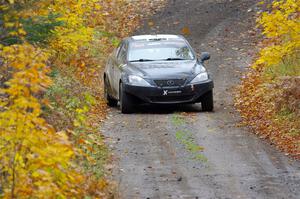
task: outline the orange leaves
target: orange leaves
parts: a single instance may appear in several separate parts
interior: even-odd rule
[[[259,134],[260,138],[269,139],[271,142],[276,144],[282,150],[296,158],[300,158],[300,149],[297,145],[299,144],[300,136],[299,132],[300,124],[298,120],[299,116],[297,112],[293,111],[293,107],[288,108],[291,102],[296,102],[296,97],[289,94],[288,95],[289,89],[294,91],[297,87],[293,83],[295,78],[289,78],[291,81],[289,88],[285,83],[281,83],[267,82],[263,73],[263,71],[251,71],[242,82],[241,86],[237,89],[237,93],[235,101],[235,105],[240,113],[244,123],[252,128],[256,134]]]
[[[184,27],[184,29],[183,27],[181,31],[182,33],[182,34],[187,36],[191,34],[191,32],[189,28],[188,27]]]
[[[263,34],[267,35],[267,40],[265,41],[266,47],[260,51],[260,56],[253,65],[254,70],[250,71],[238,89],[238,93],[236,96],[235,105],[241,114],[244,123],[252,127],[257,135],[258,133],[261,138],[267,138],[288,154],[292,155],[296,158],[300,158],[300,149],[299,144],[300,136],[299,127],[300,129],[299,114],[295,107],[299,105],[299,98],[296,97],[298,80],[292,76],[299,76],[299,66],[300,30],[299,17],[300,5],[299,1],[293,0],[279,0],[272,3],[272,10],[269,12],[264,12],[257,21],[263,28]],[[286,80],[282,78],[287,75]]]

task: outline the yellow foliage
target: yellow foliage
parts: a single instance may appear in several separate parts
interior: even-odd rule
[[[275,0],[271,5],[271,10],[262,13],[258,20],[258,24],[263,28],[263,34],[267,37],[264,41],[265,47],[260,51],[260,55],[253,66],[254,70],[250,70],[242,81],[237,91],[235,105],[241,115],[244,124],[252,127],[261,138],[267,138],[279,148],[296,158],[300,159],[299,137],[300,139],[299,128],[299,113],[298,109],[299,105],[299,74],[300,64],[299,66],[300,34],[300,0]]]
[[[75,155],[79,155],[64,132],[56,132],[41,116],[42,111],[39,99],[41,95],[51,84],[51,80],[48,75],[50,68],[46,63],[58,54],[60,57],[75,56],[78,52],[79,47],[86,45],[93,39],[94,30],[92,26],[88,26],[89,17],[101,8],[99,1],[79,0],[54,0],[28,1],[10,1],[8,5],[1,6],[1,10],[6,9],[7,11],[3,18],[5,28],[16,30],[10,32],[10,36],[19,36],[23,41],[26,33],[19,22],[20,18],[26,19],[35,16],[47,16],[52,13],[60,14],[57,20],[63,22],[63,26],[56,26],[47,49],[42,49],[24,42],[20,44],[8,46],[1,46],[0,52],[1,66],[10,69],[12,76],[6,83],[6,87],[0,90],[0,190],[0,197],[9,198],[84,198],[84,196],[91,196],[100,197],[103,187],[97,187],[98,181],[88,176],[83,175],[77,165],[73,165]],[[87,110],[84,106],[83,109],[79,109],[74,122],[80,126],[84,123]],[[13,4],[17,4],[25,9],[16,11]]]
[[[66,56],[71,54],[71,55],[78,51],[78,47],[87,45],[92,39],[94,29],[91,27],[87,26],[87,23],[94,12],[100,12],[101,6],[99,5],[99,1],[93,0],[81,0],[77,1],[63,0],[57,0],[50,4],[47,8],[49,13],[60,13],[58,20],[63,22],[64,26],[57,27],[54,31],[56,37],[52,40],[50,45],[52,49]]]
[[[300,40],[300,0],[280,0],[273,2],[272,7],[273,8],[271,12],[263,12],[261,16],[258,20],[259,25],[263,26],[263,33],[270,41],[269,45],[260,52],[260,57],[254,65],[254,69],[255,68],[261,65],[267,66],[278,64],[283,61],[286,57],[297,58],[293,56],[299,56]]]
[[[32,195],[41,198],[46,196],[50,198],[64,197],[80,195],[82,191],[78,188],[84,178],[72,167],[72,160],[74,156],[74,150],[66,135],[62,132],[56,133],[53,128],[46,123],[44,119],[40,117],[41,111],[41,107],[36,95],[49,86],[51,82],[47,74],[49,70],[45,63],[49,55],[40,49],[28,44],[22,45],[13,45],[8,47],[4,47],[0,55],[5,61],[5,65],[12,67],[14,71],[13,77],[7,83],[8,87],[1,90],[1,94],[0,105],[1,112],[0,113],[0,160],[1,182],[6,182],[1,185],[4,193],[4,198],[23,198]]]
[[[45,120],[42,116],[41,102],[45,91],[51,84],[51,79],[47,75],[50,71],[49,65],[57,67],[64,71],[63,66],[72,73],[72,79],[76,78],[85,83],[93,82],[98,88],[99,67],[113,46],[117,44],[120,37],[124,37],[136,27],[138,17],[132,14],[136,8],[125,0],[42,0],[36,1],[10,0],[4,2],[0,8],[6,14],[1,15],[6,36],[11,36],[18,38],[17,45],[5,46],[9,44],[0,45],[0,65],[7,70],[9,79],[5,84],[4,88],[0,89],[0,197],[9,198],[80,198],[89,197],[101,198],[107,196],[107,190],[102,190],[108,186],[105,180],[98,180],[91,175],[92,171],[82,174],[81,162],[73,165],[75,155],[77,161],[83,160],[82,154],[92,154],[95,149],[99,149],[103,145],[97,131],[97,137],[86,139],[86,135],[93,135],[90,130],[99,123],[98,116],[100,112],[105,113],[104,106],[99,96],[97,100],[97,107],[93,101],[92,96],[86,95],[85,99],[86,103],[77,107],[72,110],[72,117],[68,117],[75,129],[89,129],[89,132],[82,130],[77,136],[83,150],[73,148],[65,132],[56,132]],[[55,22],[62,22],[54,26],[50,33],[51,37],[47,37],[47,46],[39,47],[26,43],[26,33],[22,26],[21,19],[30,20],[46,19],[50,15],[55,17]],[[92,161],[102,161],[91,157],[83,157]],[[93,112],[94,117],[86,117],[89,112]],[[77,131],[65,131],[72,135]]]

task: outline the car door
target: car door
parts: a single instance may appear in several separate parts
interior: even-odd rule
[[[116,97],[120,96],[119,95],[119,81],[120,83],[123,68],[126,64],[127,54],[127,43],[125,40],[121,45],[118,53],[116,59],[116,64],[114,68],[114,88],[116,88]]]
[[[112,96],[117,97],[117,89],[119,88],[116,88],[115,83],[116,80],[115,69],[116,68],[118,64],[117,57],[121,48],[122,44],[121,42],[118,47],[115,49],[110,58],[108,62],[108,67],[107,71],[109,79],[109,81],[111,88],[111,92]]]
[[[116,51],[116,49],[110,56],[108,59],[106,66],[105,72],[106,74],[106,78],[107,78],[106,80],[108,84],[109,88],[108,86],[109,92],[110,94],[114,94],[112,93],[113,91],[113,82],[112,84],[114,76],[113,72],[114,73],[113,69],[114,65],[113,67],[113,61]]]

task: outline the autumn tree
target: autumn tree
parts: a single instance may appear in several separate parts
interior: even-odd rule
[[[299,79],[300,71],[300,22],[300,1],[296,0],[277,0],[272,3],[269,11],[262,12],[258,18],[258,26],[262,28],[262,32],[265,38],[262,42],[263,47],[260,51],[257,59],[254,63],[251,70],[242,81],[237,93],[236,102],[236,106],[240,112],[245,124],[251,126],[261,138],[267,138],[277,145],[282,150],[296,158],[300,158],[300,131],[299,133],[300,125],[299,119],[300,113],[299,109],[300,101]]]

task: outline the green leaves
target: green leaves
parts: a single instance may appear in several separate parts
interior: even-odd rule
[[[33,44],[35,44],[44,45],[48,43],[53,35],[53,31],[57,26],[61,26],[64,25],[64,21],[57,21],[58,14],[53,14],[51,13],[47,16],[39,16],[31,18],[21,19],[21,23],[23,24],[23,27],[26,32],[27,33],[25,37],[27,41]]]

